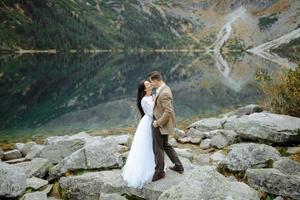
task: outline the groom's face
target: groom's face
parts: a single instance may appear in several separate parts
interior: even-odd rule
[[[150,81],[153,87],[156,89],[159,87],[159,81],[154,79],[149,78]]]

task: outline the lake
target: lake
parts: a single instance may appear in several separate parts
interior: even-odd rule
[[[155,53],[138,53],[134,54],[116,53],[81,54],[77,53],[39,54],[0,54],[0,87],[1,91],[0,118],[0,139],[4,140],[18,138],[52,135],[72,134],[82,131],[94,131],[113,128],[135,126],[140,118],[137,112],[135,98],[137,86],[141,80],[145,79],[150,71],[157,70],[161,71],[167,83],[173,91],[175,102],[175,108],[178,121],[189,118],[205,115],[210,115],[251,103],[255,103],[263,97],[256,79],[257,74],[262,72],[269,75],[280,72],[284,67],[254,55],[243,52],[230,54],[221,59],[208,52],[199,52],[195,53],[181,52]]]

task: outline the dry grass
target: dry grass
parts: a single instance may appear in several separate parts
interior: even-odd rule
[[[257,16],[270,15],[270,14],[282,12],[286,10],[290,7],[290,0],[279,0],[279,1],[273,4],[272,6],[262,10],[257,10],[252,12],[253,15]]]
[[[267,80],[263,80],[261,85],[262,89],[266,96],[265,100],[261,102],[264,106],[269,107],[272,112],[289,115],[291,116],[300,117],[300,68],[299,66],[294,70],[290,70],[285,74],[278,75],[275,79]]]

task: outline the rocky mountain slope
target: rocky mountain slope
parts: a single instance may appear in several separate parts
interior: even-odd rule
[[[168,48],[189,47],[205,49],[214,47],[219,39],[224,40],[220,45],[223,51],[230,49],[247,49],[277,38],[286,34],[300,27],[300,2],[296,0],[235,1],[215,0],[211,1],[203,0],[133,0],[119,1],[113,0],[109,1],[93,0],[73,0],[51,1],[47,0],[39,1],[14,1],[2,0],[0,8],[1,23],[0,40],[1,49],[32,48],[44,49],[51,48],[59,49],[82,48],[152,48]]]

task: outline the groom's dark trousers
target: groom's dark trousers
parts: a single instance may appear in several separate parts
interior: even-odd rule
[[[177,154],[173,148],[168,142],[168,135],[161,135],[160,131],[158,127],[156,128],[152,125],[153,145],[153,149],[155,157],[155,161],[156,165],[155,170],[155,174],[156,174],[164,173],[164,152],[165,152],[173,163],[178,166],[182,166],[182,165],[177,155]]]

